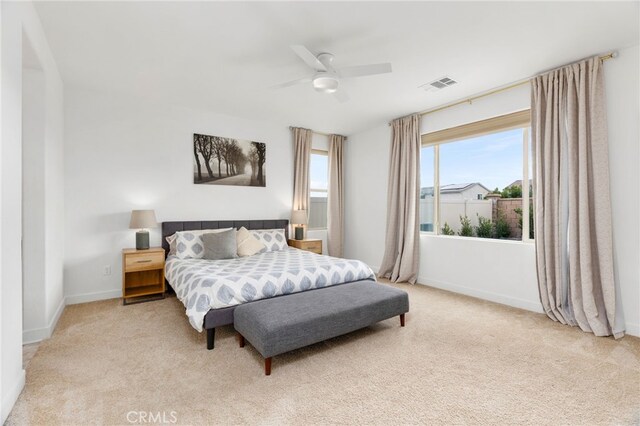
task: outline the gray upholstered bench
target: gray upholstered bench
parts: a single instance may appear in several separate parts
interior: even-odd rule
[[[392,287],[371,281],[360,281],[352,283],[338,285],[245,304],[236,307],[234,313],[234,326],[239,334],[240,346],[243,347],[246,338],[265,359],[265,374],[270,375],[272,357],[286,352],[313,344],[357,330],[396,316],[400,316],[401,326],[404,326],[404,315],[409,309],[408,293]]]

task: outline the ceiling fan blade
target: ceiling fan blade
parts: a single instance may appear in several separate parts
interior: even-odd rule
[[[342,68],[338,70],[339,75],[344,78],[358,77],[372,75],[387,73],[392,72],[392,68],[390,63],[382,63],[380,64],[375,64],[355,66]]]
[[[344,103],[348,101],[350,99],[347,93],[344,89],[340,89],[333,94],[333,95],[340,103]]]
[[[306,78],[302,78],[278,84],[270,87],[272,89],[277,89],[284,88],[296,85],[298,84],[307,83],[311,82],[313,80],[309,77],[304,77]]]
[[[318,60],[316,56],[303,45],[290,45],[291,49],[310,67],[318,71],[327,71],[326,67]]]

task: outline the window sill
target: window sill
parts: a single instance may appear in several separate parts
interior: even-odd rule
[[[447,239],[465,241],[476,241],[498,243],[502,244],[531,245],[535,244],[535,240],[527,240],[525,241],[519,240],[499,239],[491,238],[465,237],[456,235],[437,235],[431,232],[424,232],[420,231],[420,237],[434,238],[439,239]]]

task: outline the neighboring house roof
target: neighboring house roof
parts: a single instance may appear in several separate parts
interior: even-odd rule
[[[491,191],[479,182],[475,182],[473,183],[451,184],[443,185],[439,188],[441,193],[455,193],[462,192],[476,185],[481,187],[488,192]]]
[[[516,186],[522,188],[523,184],[523,181],[521,180],[516,180],[506,187],[506,188],[510,188]],[[529,183],[530,187],[532,183],[531,179],[530,178]]]
[[[473,183],[449,184],[440,186],[440,193],[444,194],[449,193],[459,193],[464,191],[476,185],[481,187],[488,192],[491,191],[479,182],[475,182]],[[429,195],[433,196],[434,192],[433,187],[422,187],[420,193],[422,197]]]

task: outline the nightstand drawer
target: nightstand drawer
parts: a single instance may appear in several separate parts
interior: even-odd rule
[[[127,254],[125,257],[125,272],[139,271],[162,268],[164,263],[164,252],[151,252],[149,253],[139,253]]]
[[[304,250],[313,251],[321,251],[322,249],[322,242],[320,241],[302,241],[299,248]]]
[[[322,254],[322,240],[318,239],[310,239],[302,240],[288,239],[288,245],[299,249],[308,251],[313,252],[318,254]]]

